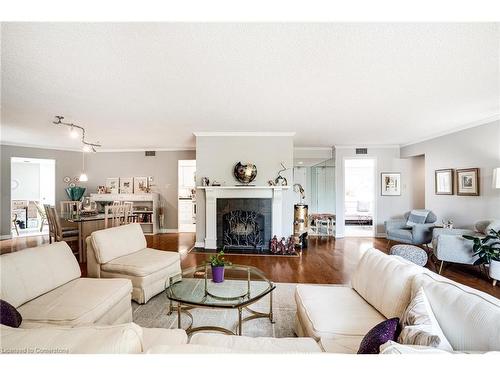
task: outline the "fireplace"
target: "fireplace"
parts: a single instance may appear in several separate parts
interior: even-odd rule
[[[261,251],[269,249],[269,240],[271,239],[272,223],[272,199],[264,198],[219,198],[216,203],[217,207],[217,248],[225,250],[257,250]]]

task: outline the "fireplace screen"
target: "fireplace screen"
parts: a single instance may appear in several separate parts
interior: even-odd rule
[[[223,215],[223,249],[230,248],[244,248],[263,249],[263,236],[264,216],[254,211],[234,210]]]

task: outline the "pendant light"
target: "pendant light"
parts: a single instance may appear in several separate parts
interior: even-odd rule
[[[86,182],[88,181],[88,177],[85,172],[85,152],[82,152],[82,172],[79,178],[79,181],[82,182]]]
[[[492,187],[495,189],[500,189],[500,167],[496,167],[498,168],[494,168],[493,173],[493,182]]]

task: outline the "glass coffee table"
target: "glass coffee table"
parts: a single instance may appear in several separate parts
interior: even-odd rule
[[[225,266],[225,280],[220,283],[214,283],[211,279],[211,268],[208,264],[183,270],[182,275],[171,276],[166,282],[165,293],[170,302],[168,313],[171,314],[175,309],[177,312],[178,328],[181,328],[181,314],[185,313],[191,320],[189,327],[184,328],[189,335],[197,331],[213,330],[232,335],[242,335],[242,323],[257,318],[268,318],[273,324],[273,303],[272,296],[275,286],[271,281],[267,279],[263,272],[257,268],[249,266],[237,265]],[[238,321],[234,331],[223,327],[215,326],[201,326],[193,327],[193,317],[189,310],[195,308],[224,309],[233,309],[238,311]],[[268,295],[270,303],[268,312],[260,312],[253,310],[248,307]],[[250,313],[246,318],[242,317],[243,309]],[[172,303],[176,301],[176,306]]]

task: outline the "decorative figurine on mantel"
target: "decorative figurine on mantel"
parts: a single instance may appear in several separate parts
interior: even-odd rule
[[[283,163],[280,163],[282,167],[282,169],[278,171],[277,177],[274,179],[274,183],[271,183],[271,181],[268,182],[270,186],[287,186],[288,184],[288,182],[286,178],[281,175],[281,173],[287,170]]]
[[[277,235],[274,235],[270,242],[270,252],[274,254],[276,254],[278,251],[278,240],[276,236]]]

